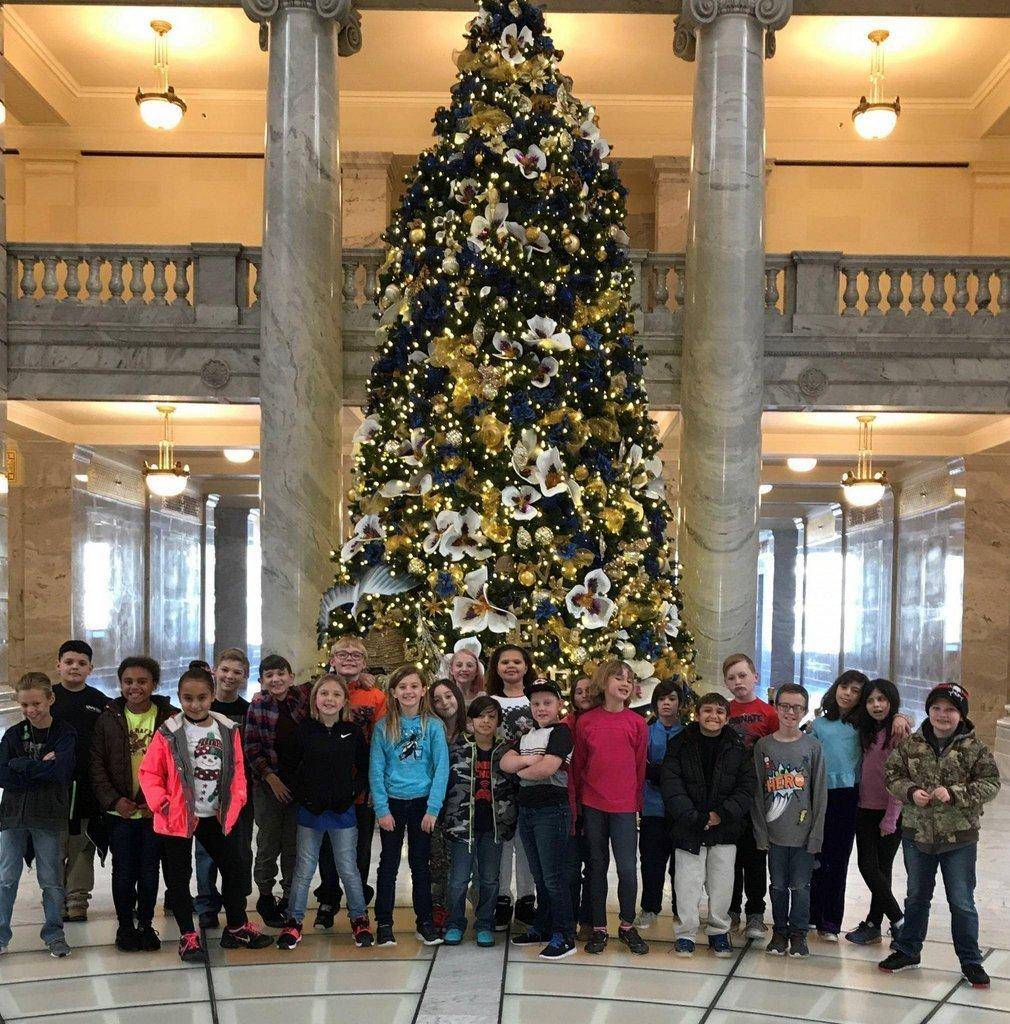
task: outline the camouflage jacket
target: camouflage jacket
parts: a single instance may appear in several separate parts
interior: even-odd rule
[[[473,843],[473,792],[475,784],[475,742],[468,737],[462,737],[451,745],[449,753],[450,760],[449,779],[443,809],[443,829],[448,839],[458,842]],[[492,748],[491,781],[493,818],[496,842],[505,842],[513,838],[516,830],[518,813],[517,802],[517,789],[514,776],[504,773],[500,766],[501,758],[514,744],[501,740]]]
[[[902,815],[903,833],[927,852],[939,852],[948,847],[977,840],[984,804],[995,798],[1000,788],[1000,774],[992,753],[977,736],[971,722],[966,719],[950,744],[939,755],[924,731],[930,729],[928,721],[893,750],[885,763],[885,779],[888,790],[903,801]],[[933,802],[925,807],[917,807],[910,796],[918,787],[930,791],[941,786],[949,790],[952,800],[947,804]]]

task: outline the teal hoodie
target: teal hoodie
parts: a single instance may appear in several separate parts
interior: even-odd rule
[[[400,719],[401,733],[399,741],[394,745],[386,738],[385,721],[380,720],[374,729],[370,751],[369,780],[376,817],[383,817],[389,813],[389,799],[406,800],[427,798],[427,813],[438,816],[444,802],[449,774],[449,756],[444,727],[438,718],[430,715],[423,727],[420,716]]]

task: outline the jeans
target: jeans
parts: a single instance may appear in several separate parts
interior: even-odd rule
[[[279,858],[282,889],[285,901],[290,890],[296,851],[297,813],[295,803],[282,804],[264,781],[258,781],[254,783],[254,815],[257,832],[254,878],[258,891],[263,895],[271,895],[275,884]]]
[[[360,803],[355,805],[357,829],[356,865],[363,889],[367,888],[371,862],[372,842],[375,829],[376,818],[374,810],[368,803]],[[343,894],[330,843],[324,840],[320,853],[319,868],[321,881],[315,892],[320,903],[335,907],[340,905]]]
[[[150,926],[153,919],[159,889],[162,837],[154,832],[152,818],[124,818],[109,814],[109,847],[112,859],[112,894],[119,926],[131,930],[135,925]]]
[[[814,868],[815,856],[802,847],[789,847],[769,844],[768,861],[770,880],[770,891],[774,931],[781,933],[806,933],[810,924],[811,878]]]
[[[641,905],[642,912],[661,913],[665,879],[668,871],[672,890],[671,905],[673,914],[677,915],[677,903],[675,883],[675,858],[670,831],[665,818],[653,816],[643,816],[640,821],[639,842],[639,852],[641,864],[642,892]]]
[[[901,909],[893,894],[891,883],[893,861],[901,842],[901,830],[900,817],[895,832],[885,836],[880,835],[880,824],[885,814],[884,810],[858,808],[856,842],[859,871],[871,894],[870,910],[866,920],[879,928],[885,915],[892,924],[901,918]]]
[[[448,909],[446,928],[466,929],[466,897],[469,884],[476,864],[477,894],[475,906],[475,930],[493,931],[495,906],[499,891],[499,878],[502,844],[495,841],[493,832],[486,832],[473,838],[472,847],[465,842],[447,840],[450,863],[448,890]]]
[[[837,934],[841,931],[844,912],[847,871],[855,837],[858,806],[858,786],[828,789],[822,850],[817,856],[818,865],[811,880],[811,920],[819,931]]]
[[[63,922],[64,894],[62,883],[63,860],[62,851],[63,832],[38,828],[13,828],[0,831],[0,947],[8,946],[12,936],[10,923],[29,840],[34,848],[36,873],[43,897],[44,921],[40,936],[46,944],[64,936]]]
[[[931,854],[922,852],[911,839],[903,838],[902,847],[907,876],[907,891],[903,923],[895,946],[909,956],[919,957],[927,933],[930,907],[938,866],[941,872],[951,916],[951,931],[955,952],[962,965],[977,965],[983,961],[978,941],[979,929],[978,916],[974,901],[976,877],[977,842],[957,849]]]
[[[583,828],[579,828],[575,834],[569,837],[568,858],[569,882],[573,912],[573,919],[580,925],[591,925],[592,915],[591,911],[590,876],[588,845]]]
[[[531,930],[546,938],[558,933],[572,941],[575,931],[567,865],[567,857],[571,825],[571,810],[566,798],[566,803],[539,807],[519,807],[518,830],[534,880],[536,891],[536,914]]]
[[[375,908],[377,924],[391,925],[395,900],[395,887],[405,832],[407,840],[409,865],[412,883],[412,900],[417,926],[431,921],[433,912],[431,895],[430,862],[430,834],[421,830],[421,822],[427,811],[427,797],[421,797],[409,800],[389,799],[389,812],[395,821],[392,831],[380,830],[381,850],[377,875]]]
[[[309,888],[320,860],[320,852],[324,837],[328,834],[337,873],[347,897],[347,909],[351,921],[366,915],[362,884],[356,864],[357,827],[320,830],[299,826],[297,830],[297,850],[293,881],[288,903],[288,916],[300,923],[304,918]]]
[[[706,932],[707,936],[726,935],[730,929],[729,906],[732,895],[737,848],[731,844],[719,844],[708,847],[702,846],[697,855],[680,849],[675,850],[675,869],[677,904],[679,909],[679,921],[674,930],[677,938],[694,939],[700,924],[699,905],[704,887],[708,897],[708,918]]]
[[[229,928],[238,928],[246,923],[246,884],[242,876],[242,860],[234,834],[225,836],[217,817],[200,818],[193,838],[163,836],[163,864],[168,900],[180,932],[184,934],[195,930],[193,918],[193,901],[190,891],[194,838],[201,843],[221,873],[223,902]]]
[[[201,844],[197,841],[194,848],[195,852],[197,887],[198,894],[194,902],[195,909],[198,914],[210,913],[217,914],[223,907],[222,897],[217,887],[218,872],[214,863]],[[247,897],[251,891],[251,879],[253,859],[252,845],[254,820],[252,803],[248,802],[243,808],[230,835],[237,844],[239,853],[242,858],[242,876],[245,883]]]
[[[763,916],[766,908],[765,898],[768,882],[767,853],[756,846],[752,827],[748,821],[737,843],[737,851],[735,867],[733,892],[730,907],[730,913],[740,914],[742,909],[745,916],[754,914]]]
[[[583,807],[583,818],[589,853],[591,877],[590,884],[593,928],[604,929],[607,923],[606,911],[608,890],[608,872],[612,847],[618,875],[618,895],[620,919],[622,923],[630,924],[634,923],[637,898],[637,814],[633,812],[606,812],[590,807]]]
[[[76,914],[86,913],[94,886],[94,860],[96,848],[86,832],[90,819],[80,819],[80,832],[74,836],[67,831],[61,833],[62,882],[65,894],[64,898],[67,911]]]

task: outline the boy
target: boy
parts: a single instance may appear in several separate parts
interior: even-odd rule
[[[733,695],[730,705],[730,725],[739,732],[747,749],[751,750],[758,739],[775,731],[779,726],[779,720],[773,707],[756,695],[758,676],[753,660],[745,653],[735,653],[726,658],[722,667],[725,686]],[[757,848],[752,827],[748,820],[738,842],[730,913],[734,926],[740,922],[742,909],[745,915],[744,930],[747,938],[762,939],[767,931],[764,922],[767,866],[765,853]]]
[[[675,884],[679,921],[675,928],[675,953],[683,958],[693,956],[703,887],[707,891],[709,906],[707,929],[709,947],[717,957],[732,957],[729,913],[737,839],[749,815],[754,796],[754,777],[747,751],[738,733],[729,726],[729,702],[720,693],[712,692],[701,697],[697,705],[697,719],[671,740],[661,771],[661,791],[675,849]]]
[[[334,673],[347,681],[352,719],[361,727],[370,746],[375,723],[386,715],[387,695],[375,685],[374,678],[368,672],[366,646],[360,639],[352,635],[344,635],[331,646],[329,663]],[[332,929],[335,912],[339,909],[342,891],[334,864],[330,842],[327,836],[320,851],[320,871],[321,883],[315,892],[320,901],[314,925],[318,929]],[[374,889],[368,884],[375,819],[368,790],[356,802],[355,808],[357,819],[357,843],[356,860],[364,891],[366,907],[374,898]]]
[[[90,645],[81,640],[68,640],[59,648],[57,666],[58,685],[54,687],[53,717],[72,726],[76,733],[76,761],[68,830],[63,835],[63,883],[65,891],[65,907],[62,918],[66,922],[85,922],[94,884],[94,858],[96,847],[91,834],[105,825],[90,786],[90,752],[94,727],[111,698],[85,682],[93,668],[93,651]]]
[[[253,874],[259,893],[256,908],[267,927],[283,928],[286,920],[286,903],[292,881],[296,850],[297,817],[290,790],[283,777],[286,773],[280,756],[281,748],[291,743],[297,725],[308,713],[308,684],[295,685],[290,663],[280,655],[272,654],[262,659],[260,667],[261,692],[255,695],[247,714],[244,741],[244,750],[253,778],[254,819],[257,830],[257,846]],[[279,857],[283,899],[279,905],[273,893]]]
[[[40,936],[54,958],[70,955],[63,928],[64,891],[62,886],[61,838],[65,835],[70,814],[70,783],[75,771],[74,727],[51,716],[54,697],[51,681],[42,673],[26,673],[13,688],[25,719],[7,729],[0,741],[0,852],[0,954],[5,952],[12,938],[11,917],[29,842],[34,849],[36,872],[43,896],[44,922]]]
[[[466,898],[471,876],[475,874],[477,881],[474,930],[478,946],[491,947],[495,945],[494,914],[498,893],[502,843],[512,838],[516,831],[517,808],[514,780],[502,772],[501,761],[511,745],[506,741],[496,742],[496,733],[502,721],[502,708],[488,695],[480,695],[467,708],[467,733],[450,747],[449,779],[444,806],[444,828],[449,844],[450,866],[447,926],[444,937],[445,945],[460,945],[466,929]]]
[[[512,939],[513,945],[544,945],[538,957],[547,960],[560,960],[576,953],[575,930],[568,873],[568,852],[572,818],[568,795],[568,767],[574,743],[570,728],[560,722],[562,695],[556,684],[540,678],[527,691],[535,727],[518,739],[517,750],[509,752],[502,760],[502,769],[518,778],[519,831],[536,888],[536,913],[530,928]]]
[[[215,698],[210,711],[223,714],[235,723],[243,736],[249,702],[241,695],[247,687],[250,665],[245,652],[237,648],[228,648],[221,651],[213,672],[215,681]],[[199,916],[200,927],[205,930],[217,928],[223,901],[217,887],[217,869],[198,839],[194,844],[198,895],[193,905]],[[247,879],[247,896],[251,888],[253,821],[253,805],[250,799],[243,808],[231,834],[239,845],[243,866],[243,877]],[[246,767],[248,790],[253,791],[248,763]]]
[[[800,731],[799,725],[808,711],[809,698],[805,687],[792,683],[779,686],[776,695],[776,709],[781,723],[775,732],[758,740],[753,749],[758,785],[752,816],[755,840],[758,849],[768,852],[773,923],[773,935],[766,948],[766,953],[804,958],[809,955],[806,936],[810,918],[810,885],[815,856],[821,850],[827,801],[827,786],[820,742],[812,736]]]
[[[122,952],[155,952],[161,949],[160,940],[152,925],[159,885],[162,839],[153,830],[152,811],[147,807],[139,783],[140,764],[157,728],[178,711],[167,698],[153,695],[161,678],[159,662],[146,657],[128,657],[121,662],[117,670],[122,695],[109,703],[95,727],[90,754],[90,776],[97,807],[105,812],[112,858],[112,892],[118,923],[115,945]]]
[[[988,988],[991,981],[981,965],[982,957],[978,942],[978,917],[974,902],[978,838],[983,805],[995,798],[1001,786],[999,771],[991,752],[976,734],[968,715],[968,692],[958,684],[944,683],[932,688],[926,700],[927,722],[891,752],[884,769],[888,791],[903,801],[902,845],[907,874],[904,922],[891,948],[895,951],[878,965],[882,971],[892,973],[920,966],[920,953],[927,933],[929,913],[937,869],[941,870],[950,911],[953,942],[963,977],[975,988]]]

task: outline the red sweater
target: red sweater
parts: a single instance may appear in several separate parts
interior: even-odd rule
[[[571,768],[576,804],[611,813],[632,813],[641,811],[648,745],[648,728],[642,717],[627,709],[614,713],[598,707],[584,713],[577,719]]]
[[[734,699],[730,701],[730,712],[729,723],[742,737],[747,748],[751,750],[757,740],[778,730],[780,724],[777,712],[770,704],[755,696],[750,702],[742,703]]]

